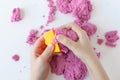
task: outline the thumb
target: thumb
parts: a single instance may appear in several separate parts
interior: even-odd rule
[[[49,59],[52,54],[52,52],[54,48],[52,44],[50,44],[50,46],[49,44],[43,52],[38,58],[41,58],[45,61],[49,60]]]
[[[76,44],[77,43],[67,37],[59,34],[58,36],[57,34],[57,40],[61,43],[67,47],[71,50],[74,51]]]

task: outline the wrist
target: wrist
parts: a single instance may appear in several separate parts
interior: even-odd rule
[[[100,62],[99,61],[97,56],[95,52],[94,54],[91,54],[87,56],[85,60],[85,64],[88,65],[96,63]]]
[[[87,59],[86,59],[85,63],[87,67],[92,68],[94,68],[96,65],[96,67],[102,64],[100,62],[96,55],[93,56],[92,56]]]

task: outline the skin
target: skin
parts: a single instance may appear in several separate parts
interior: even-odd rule
[[[38,39],[35,44],[31,53],[31,80],[45,80],[48,75],[50,69],[49,60],[52,55],[53,48],[54,48],[52,44],[48,45],[45,50],[41,53],[38,53],[42,51],[38,51],[41,46],[42,45],[38,45],[42,43],[40,42],[43,42],[43,37],[42,37]],[[36,56],[36,54],[39,54],[37,53],[42,54],[40,56]]]
[[[90,75],[91,80],[109,80],[109,78],[101,64],[96,55],[95,51],[93,49],[92,45],[91,45],[88,37],[85,31],[79,28],[79,26],[74,23],[69,23],[71,24],[63,25],[66,27],[60,27],[63,28],[70,28],[77,33],[77,34],[79,38],[80,39],[76,42],[75,42],[68,38],[62,35],[57,35],[57,40],[61,43],[67,47],[71,50],[73,51],[73,53],[85,63],[88,69],[89,77]],[[52,54],[53,48],[52,44],[48,46],[47,47],[40,56],[36,57],[36,55],[35,57],[36,51],[39,47],[39,43],[41,42],[42,38],[39,38],[35,44],[33,50],[31,54],[31,80],[45,80],[47,78],[49,71],[50,66],[49,64],[49,60]]]

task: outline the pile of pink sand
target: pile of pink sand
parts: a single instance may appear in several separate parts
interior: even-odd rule
[[[104,43],[108,46],[115,47],[116,46],[115,42],[119,39],[119,37],[117,33],[118,33],[117,30],[113,30],[113,31],[106,32],[105,36],[106,40],[106,43]]]
[[[27,39],[26,43],[30,44],[28,45],[33,45],[39,37],[37,36],[38,32],[38,30],[31,29],[31,31],[30,31],[28,36]]]
[[[12,12],[11,21],[12,22],[17,22],[21,20],[21,9],[19,8],[14,8]]]
[[[84,23],[88,22],[88,21],[90,18],[90,14],[92,10],[92,6],[90,0],[56,0],[57,7],[58,7],[60,12],[65,14],[70,13],[74,16],[75,20],[75,22],[79,25],[83,24]]]

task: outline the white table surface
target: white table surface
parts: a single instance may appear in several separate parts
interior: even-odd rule
[[[26,38],[30,29],[39,29],[40,25],[44,25],[46,22],[47,16],[45,19],[41,16],[46,15],[46,17],[49,10],[50,9],[48,9],[46,0],[0,0],[0,80],[30,80],[29,76],[30,74],[30,53],[31,47],[24,42],[26,42]],[[103,38],[104,38],[104,34],[106,31],[113,30],[118,30],[120,34],[120,4],[119,6],[120,0],[92,0],[93,7],[94,9],[91,17],[90,22],[96,24],[98,28],[97,34],[93,36],[92,41],[91,41],[94,47],[96,47],[98,51],[100,51],[102,55],[100,59],[103,65],[111,80],[120,80],[120,41],[117,42],[117,47],[115,48],[106,47],[104,44],[101,46],[97,45],[96,42],[96,35],[101,35],[99,36]],[[59,12],[58,11],[56,15],[56,19],[52,24],[51,22],[50,27],[45,27],[47,28],[61,26],[59,25],[65,24],[69,22],[73,21],[73,17],[70,15],[66,15],[62,14]],[[23,20],[19,22],[15,23],[11,23],[10,20],[12,9],[16,7],[18,7],[22,8],[23,18]],[[63,76],[56,76],[52,74],[50,74],[48,80],[64,80]],[[20,61],[18,62],[14,62],[11,58],[12,54],[13,56],[15,54],[19,54],[20,56]]]

